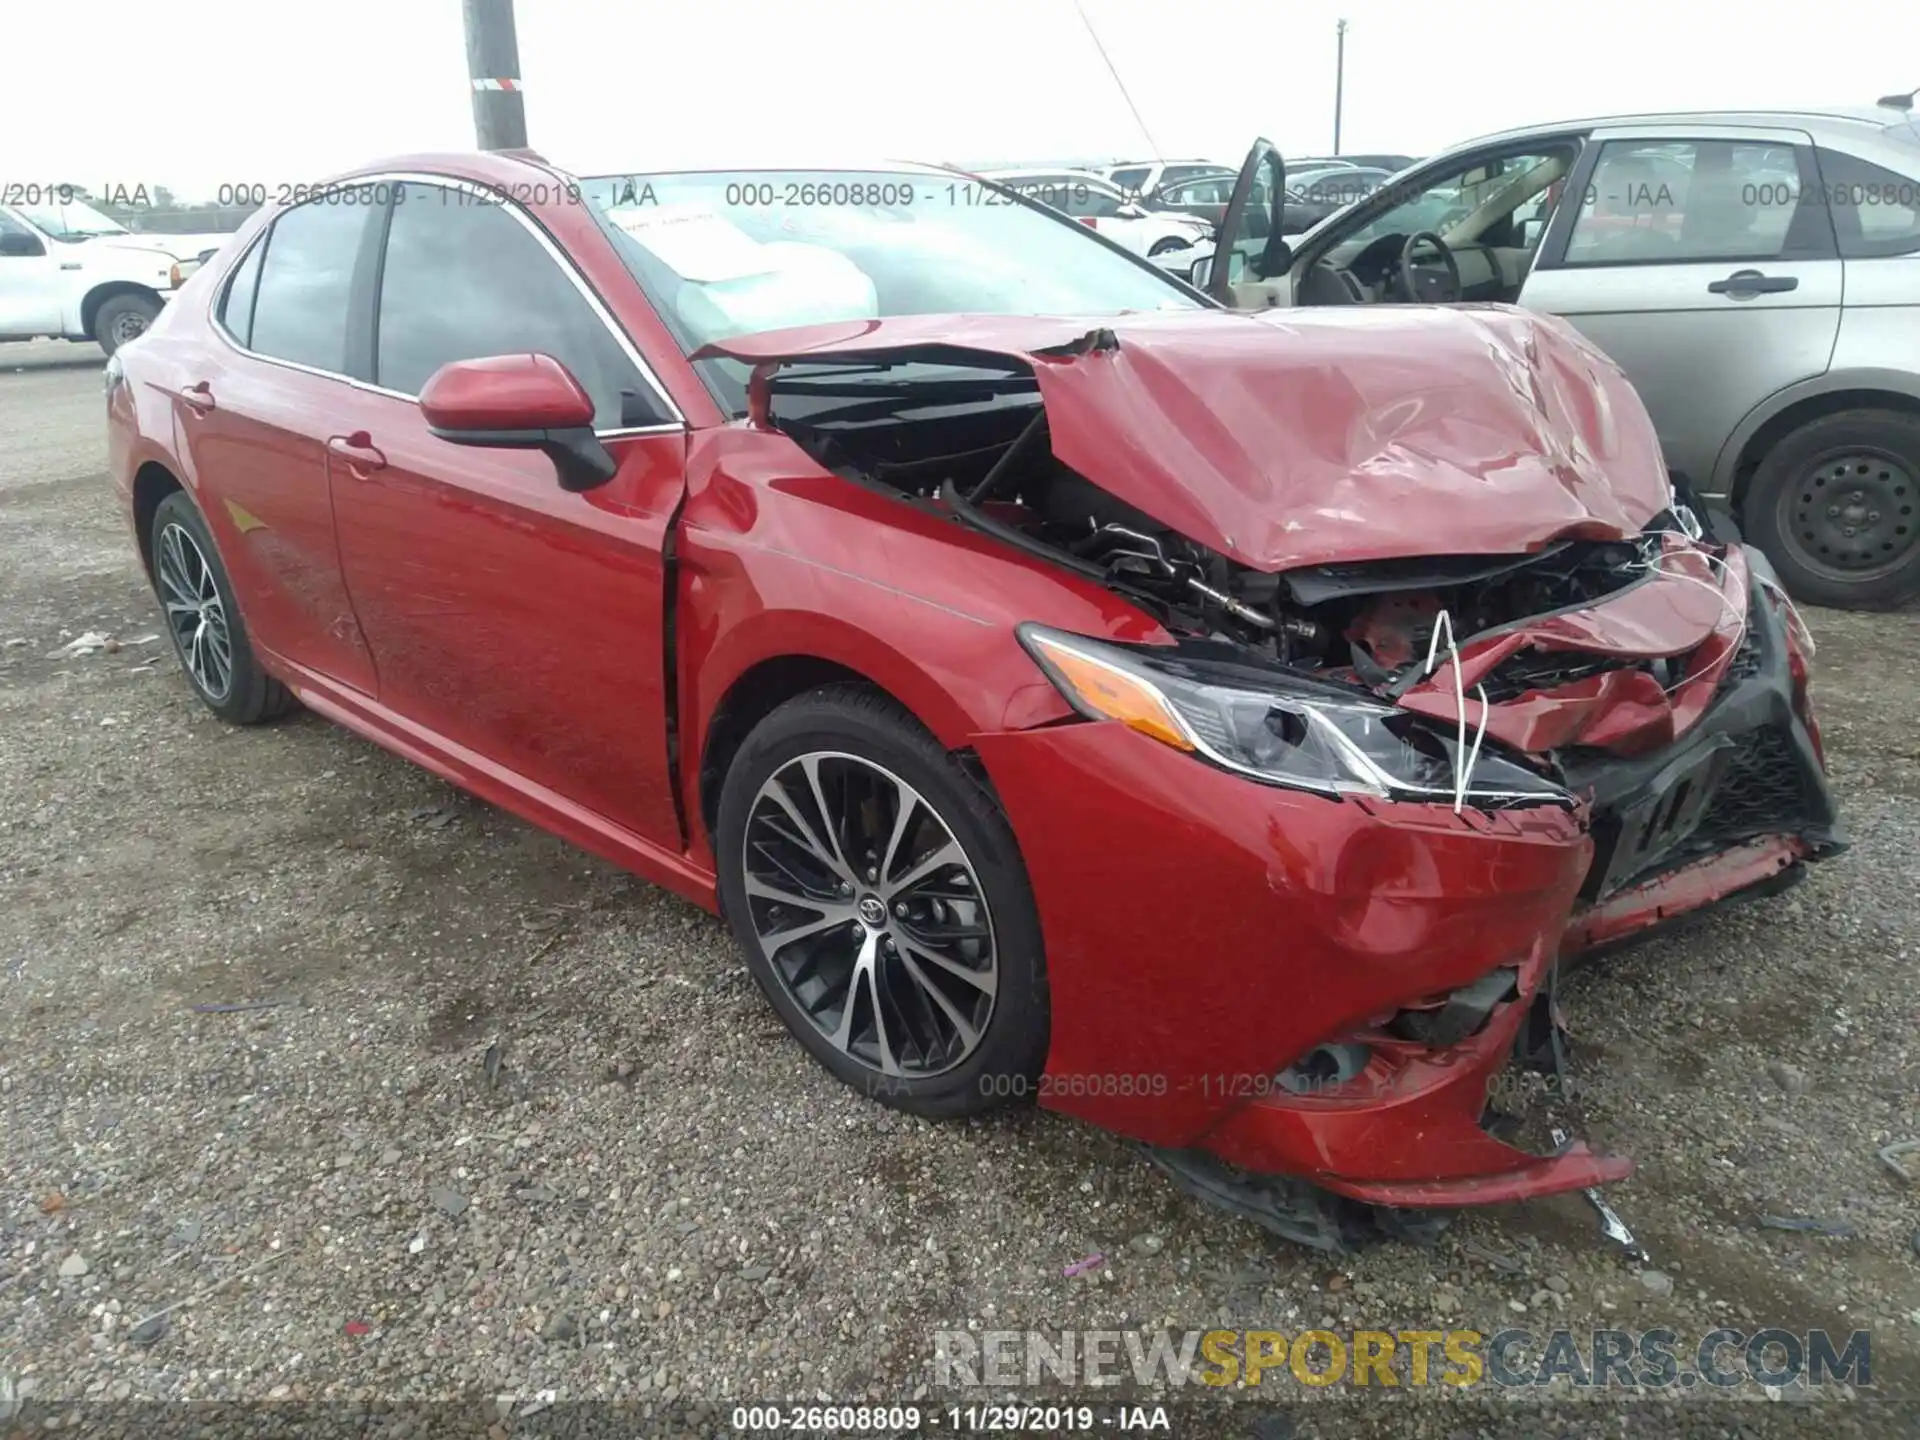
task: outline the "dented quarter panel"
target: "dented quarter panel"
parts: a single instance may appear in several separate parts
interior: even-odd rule
[[[1616,539],[1635,534],[1670,501],[1670,486],[1645,406],[1616,367],[1563,323],[1505,306],[1154,312],[1100,321],[1118,347],[1062,354],[1097,326],[1089,319],[1060,317],[914,316],[803,327],[718,341],[706,351],[760,364],[836,355],[916,353],[918,358],[1014,357],[1035,368],[1057,458],[1114,495],[1198,543],[1258,570],[1448,553],[1522,553],[1562,537]]]

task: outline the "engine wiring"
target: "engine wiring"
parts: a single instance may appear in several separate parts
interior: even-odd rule
[[[1441,636],[1444,629],[1446,647],[1451,660],[1458,726],[1458,749],[1465,755],[1464,763],[1457,763],[1453,812],[1457,816],[1463,813],[1465,799],[1486,733],[1489,702],[1483,685],[1476,684],[1475,691],[1481,705],[1480,722],[1470,750],[1467,745],[1467,718],[1460,657],[1449,611],[1442,607],[1436,615],[1426,658],[1420,674],[1423,679],[1433,674],[1440,654]]]

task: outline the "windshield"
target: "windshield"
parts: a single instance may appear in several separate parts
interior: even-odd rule
[[[1109,316],[1131,311],[1198,308],[1206,303],[1153,267],[1107,248],[1079,225],[962,175],[869,171],[760,171],[603,176],[581,181],[583,196],[606,217],[617,250],[685,351],[740,334],[851,319],[949,313],[1016,315]],[[724,404],[743,413],[747,366],[725,359],[697,362]]]
[[[56,239],[81,239],[97,236],[128,234],[126,228],[103,213],[80,201],[75,200],[62,203],[16,206],[21,214],[44,233]]]

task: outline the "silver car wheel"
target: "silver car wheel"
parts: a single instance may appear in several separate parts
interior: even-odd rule
[[[232,684],[233,662],[231,633],[214,573],[192,534],[179,524],[168,524],[159,532],[155,568],[173,642],[184,667],[203,695],[216,704],[226,699]]]
[[[849,753],[821,751],[800,755],[779,768],[759,789],[748,812],[743,845],[743,872],[751,930],[779,983],[805,1017],[836,1049],[877,1074],[912,1080],[938,1075],[962,1063],[979,1045],[991,1019],[999,979],[992,919],[976,870],[947,824],[918,792],[885,767]]]

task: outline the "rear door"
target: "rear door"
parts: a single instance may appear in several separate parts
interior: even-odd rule
[[[350,354],[373,278],[374,208],[359,204],[312,202],[287,210],[254,242],[224,284],[214,315],[217,338],[196,357],[174,402],[176,438],[193,463],[200,503],[235,586],[247,626],[254,641],[286,661],[368,695],[376,689],[372,661],[342,582],[328,482],[326,441],[332,416],[357,394]]]
[[[1573,203],[1560,205],[1520,295],[1521,305],[1567,318],[1625,369],[1653,415],[1669,467],[1705,485],[1724,440],[1762,398],[1827,370],[1840,326],[1843,274],[1808,135],[1798,130],[1731,126],[1606,127],[1596,132],[1566,190]]]
[[[630,341],[532,214],[455,182],[396,181],[381,266],[371,377],[330,415],[331,480],[344,575],[379,667],[382,704],[519,779],[674,851],[681,849],[667,750],[664,544],[684,488],[686,427]],[[536,451],[457,446],[432,436],[415,398],[430,376],[450,361],[527,352],[548,354],[565,366],[597,401],[596,429],[620,466],[611,482],[583,494],[561,489],[551,460]]]

